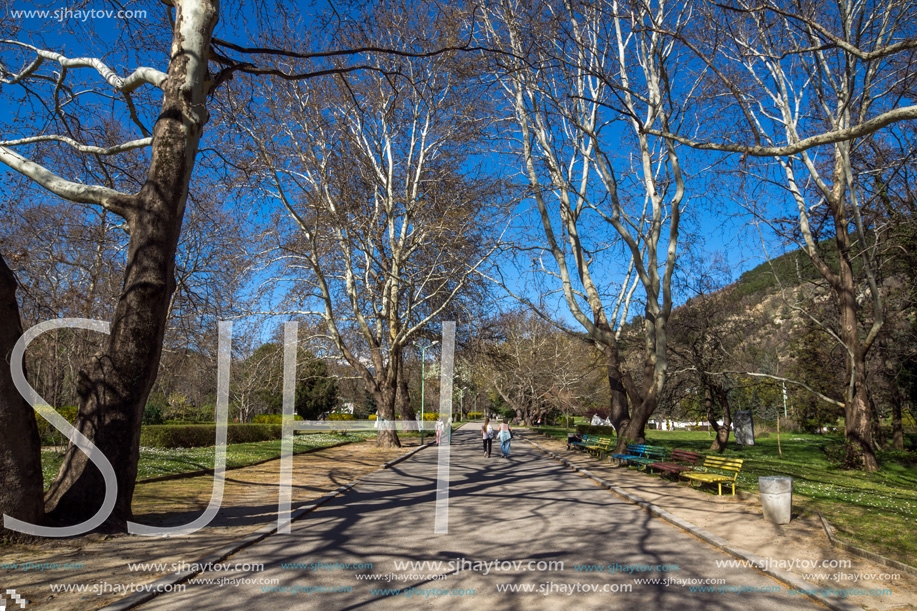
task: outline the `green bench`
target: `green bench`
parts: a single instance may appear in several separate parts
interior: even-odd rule
[[[617,459],[619,464],[628,463],[647,464],[651,462],[657,462],[665,459],[666,453],[665,448],[654,446],[650,446],[643,444],[629,444],[626,453],[612,455],[613,458]],[[649,457],[647,454],[648,447],[650,452]]]
[[[569,443],[573,448],[579,450],[584,450],[587,446],[592,445],[598,442],[598,436],[590,435],[586,434],[582,436],[582,441],[576,441]]]
[[[706,483],[717,484],[720,496],[722,494],[722,485],[725,483],[732,486],[732,495],[735,495],[735,482],[743,463],[742,459],[729,458],[721,456],[706,456],[701,467],[695,467],[695,471],[682,471],[679,476],[702,484]]]
[[[628,464],[632,465],[636,464],[645,468],[651,464],[666,460],[668,453],[668,449],[658,446],[645,445],[638,446],[640,454],[637,456],[627,458]]]

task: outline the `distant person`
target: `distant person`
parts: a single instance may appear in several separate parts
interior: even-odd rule
[[[510,457],[510,441],[512,437],[512,430],[505,417],[500,425],[500,428],[497,437],[501,444],[501,457],[508,458]]]
[[[436,426],[436,444],[439,445],[440,443],[442,434],[444,429],[444,425],[442,419],[437,419]]]
[[[493,427],[490,423],[490,417],[484,419],[485,420],[481,429],[484,452],[484,457],[491,458],[492,444],[494,436],[494,431]]]

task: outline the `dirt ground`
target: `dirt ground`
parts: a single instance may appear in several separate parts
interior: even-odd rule
[[[0,570],[0,590],[13,589],[28,602],[27,609],[82,611],[99,608],[124,597],[123,586],[150,583],[170,571],[131,571],[127,563],[192,563],[234,540],[276,520],[280,460],[227,472],[221,511],[209,526],[191,535],[173,538],[123,535],[107,536],[95,534],[64,540],[45,539],[34,545],[19,545],[0,548],[0,563],[52,563],[66,566],[47,570]],[[389,450],[378,449],[373,441],[350,444],[293,457],[292,508],[318,498],[350,481],[375,470],[385,463],[415,449],[420,439],[402,438],[403,447]],[[137,485],[133,501],[134,521],[142,524],[166,526],[185,524],[199,516],[211,498],[212,476],[198,477]],[[100,592],[53,593],[51,584],[91,584]],[[68,563],[82,563],[82,568],[65,568]]]
[[[892,589],[893,595],[850,595],[847,600],[870,611],[909,611],[917,609],[917,578],[901,571],[873,563],[863,558],[832,547],[817,515],[804,512],[799,516],[794,506],[794,519],[787,525],[775,525],[765,520],[759,502],[754,498],[743,500],[736,496],[721,496],[691,489],[685,484],[679,484],[626,467],[619,467],[608,461],[600,461],[581,451],[567,450],[565,441],[530,433],[528,439],[619,487],[727,540],[736,547],[753,553],[770,562],[771,566],[789,571],[821,587],[859,589]],[[799,565],[805,562],[828,562],[826,566],[837,565],[844,561],[851,563],[844,568],[790,568],[789,563]],[[863,575],[900,575],[894,579],[862,579]],[[831,575],[832,579],[813,579],[812,574]]]

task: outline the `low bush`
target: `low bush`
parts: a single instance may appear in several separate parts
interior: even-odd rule
[[[616,436],[616,432],[613,426],[596,426],[585,424],[580,424],[576,426],[577,433],[584,435],[586,434],[591,435],[595,435],[605,437],[612,437]]]
[[[140,445],[144,447],[169,448],[184,448],[205,447],[215,445],[216,433],[216,425],[149,425],[141,428]],[[256,442],[280,439],[282,435],[282,426],[278,424],[228,424],[227,429],[227,444]]]
[[[34,412],[41,442],[42,445],[65,445],[69,443],[68,439],[47,421]],[[77,415],[78,407],[74,406],[66,406],[55,409],[68,423],[73,424]]]
[[[355,416],[351,414],[336,413],[332,413],[328,415],[326,419],[332,421],[349,421],[356,420]]]
[[[261,414],[253,417],[252,422],[256,424],[282,424],[282,414]],[[298,415],[294,415],[294,420],[300,421],[304,419]]]

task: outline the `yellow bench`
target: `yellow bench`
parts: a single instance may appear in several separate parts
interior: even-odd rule
[[[741,469],[743,461],[742,459],[728,458],[720,456],[706,456],[701,467],[696,467],[694,471],[688,471],[680,473],[680,477],[703,483],[714,483],[718,485],[719,494],[722,495],[722,484],[726,483],[732,487],[732,495],[735,495],[735,482],[738,474]],[[732,472],[731,475],[727,472]]]
[[[601,455],[608,452],[611,446],[611,438],[607,437],[600,437],[596,443],[585,446],[586,450],[600,459]]]

